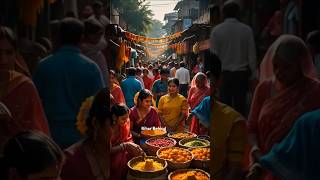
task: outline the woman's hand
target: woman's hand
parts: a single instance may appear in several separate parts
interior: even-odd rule
[[[140,146],[132,142],[128,142],[124,143],[124,145],[125,149],[129,151],[129,152],[133,154],[133,156],[140,156],[144,154],[144,152]]]

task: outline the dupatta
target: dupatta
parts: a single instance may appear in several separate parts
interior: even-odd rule
[[[257,124],[258,132],[259,145],[263,153],[268,152],[275,143],[283,139],[291,129],[296,119],[302,114],[315,109],[320,108],[320,84],[318,80],[316,80],[316,72],[311,56],[304,43],[300,38],[292,35],[282,35],[274,42],[268,50],[261,64],[260,83],[263,83],[272,79],[275,79],[272,62],[276,53],[283,53],[282,56],[294,53],[291,51],[300,50],[308,52],[300,59],[301,69],[303,73],[303,77],[292,85],[284,89],[279,90],[276,95],[265,100],[260,110]],[[283,48],[281,52],[277,52],[280,45],[290,47],[288,48]],[[275,84],[282,84],[276,80]],[[257,92],[255,96],[260,95]],[[272,86],[276,86],[273,83]]]

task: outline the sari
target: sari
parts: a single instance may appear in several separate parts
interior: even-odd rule
[[[111,160],[109,161],[113,163],[111,163],[111,168],[112,176],[114,180],[119,180],[124,177],[127,173],[127,162],[132,158],[130,154],[126,151],[121,151],[111,155]],[[119,135],[120,136],[116,137],[112,135],[110,136],[111,146],[116,146],[122,144],[120,143],[129,142],[133,142],[132,135],[130,131],[130,121],[129,121],[122,126],[119,126]],[[112,132],[111,130],[110,128],[110,132]]]
[[[297,120],[294,126],[290,132],[280,143],[275,145],[268,154],[267,154],[260,159],[261,165],[274,173],[274,174],[283,179],[294,180],[303,179],[305,180],[320,179],[319,169],[320,165],[320,155],[319,157],[320,146],[318,137],[320,137],[320,130],[319,132],[320,124],[320,110],[318,110],[306,113]]]
[[[20,125],[15,122],[12,117],[12,115],[8,108],[7,109],[6,105],[1,102],[0,103],[0,157],[2,157],[3,153],[3,149],[5,144],[9,138],[10,138],[20,131]]]
[[[0,71],[0,99],[7,107],[12,114],[12,118],[18,126],[13,129],[11,129],[11,133],[26,130],[37,130],[49,135],[49,129],[47,120],[45,116],[44,112],[37,90],[32,81],[26,76],[22,74],[15,71]]]
[[[155,108],[151,106],[148,113],[143,119],[139,121],[140,117],[139,113],[136,106],[132,108],[131,109],[129,117],[132,124],[133,122],[133,131],[140,133],[141,129],[141,127],[160,127],[161,125],[161,123],[159,117]]]
[[[116,104],[124,104],[126,103],[125,100],[123,93],[120,87],[120,86],[115,83],[112,83],[110,91],[111,94],[114,98]]]
[[[162,96],[159,101],[158,108],[158,113],[160,118],[161,116],[163,121],[167,126],[166,125],[168,132],[179,131],[184,131],[185,126],[184,121],[185,120],[180,121],[181,114],[187,116],[188,114],[188,106],[186,98],[180,94],[177,94],[177,96],[173,98],[168,94],[163,96]]]
[[[258,145],[263,155],[269,152],[273,145],[281,141],[288,133],[291,129],[297,118],[306,112],[320,108],[320,84],[316,79],[316,73],[310,54],[308,54],[300,60],[303,77],[298,80],[292,85],[290,87],[280,88],[276,85],[282,84],[275,79],[272,67],[272,61],[279,46],[291,43],[297,47],[302,46],[306,48],[302,40],[292,35],[282,35],[272,45],[267,52],[261,64],[261,69],[260,82],[255,91],[253,101],[250,112],[248,124],[248,130],[250,134],[257,134]],[[276,179],[269,173],[265,173],[265,179]],[[293,49],[288,49],[286,53],[290,53]]]
[[[152,79],[147,76],[144,76],[142,77],[145,89],[151,90],[153,83]]]
[[[61,173],[61,179],[63,180],[78,179],[86,179],[103,180],[107,180],[107,179],[101,170],[100,166],[92,150],[85,144],[85,140],[81,140],[68,148],[64,151],[65,159]]]
[[[192,111],[197,105],[199,105],[203,99],[207,96],[210,96],[211,92],[210,90],[210,86],[207,78],[204,73],[199,72],[201,73],[197,73],[193,78],[191,82],[191,88],[190,88],[187,101]],[[190,132],[196,133],[196,134],[200,133],[199,130],[200,126],[199,121],[196,117],[193,117],[191,121],[190,130]],[[199,88],[197,87],[195,82],[197,78],[200,74],[202,74],[206,77],[204,82],[205,86],[203,88]],[[206,132],[202,130],[201,134]]]
[[[198,135],[208,135],[208,132],[210,124],[211,103],[210,96],[206,96],[199,104],[199,105],[194,108],[191,112],[195,117],[192,117],[196,119],[196,122],[191,122],[194,124],[191,124],[190,128],[190,132],[192,132]]]

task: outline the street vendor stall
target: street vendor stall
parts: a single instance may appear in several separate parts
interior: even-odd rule
[[[190,179],[199,180],[210,180],[209,168],[210,156],[210,137],[197,136],[196,134],[188,132],[177,132],[167,133],[166,128],[154,128],[142,128],[141,134],[140,145],[146,153],[146,155],[132,158],[128,163],[129,171],[127,177],[128,180],[142,180],[146,179],[165,180],[186,180]]]

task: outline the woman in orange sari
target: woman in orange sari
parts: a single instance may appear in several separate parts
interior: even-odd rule
[[[110,70],[110,77],[111,85],[110,92],[113,97],[114,97],[115,103],[120,104],[124,104],[126,103],[125,100],[123,93],[120,86],[119,87],[119,83],[116,79],[116,75],[114,71],[112,70]]]
[[[210,96],[210,87],[207,76],[204,73],[200,72],[196,74],[192,80],[191,84],[191,88],[190,88],[187,101],[192,111],[197,105],[199,105],[202,100],[207,96]],[[201,135],[205,135],[205,134],[207,131],[203,129],[208,129],[200,126],[202,125],[200,123],[199,125],[199,120],[195,117],[193,115],[190,127],[190,132],[192,132]]]
[[[41,103],[37,90],[34,85],[30,78],[16,71],[15,70],[15,66],[18,55],[17,54],[17,45],[14,33],[8,27],[0,26],[0,100],[5,104],[12,114],[13,120],[17,122],[20,126],[20,130],[38,130],[43,132],[49,134],[48,124]]]
[[[298,37],[291,35],[282,35],[274,42],[267,52],[261,65],[260,83],[256,88],[248,122],[249,140],[252,147],[250,155],[252,159],[250,176],[262,176],[266,179],[276,179],[270,173],[261,171],[259,167],[259,160],[261,156],[269,152],[273,145],[281,141],[288,133],[294,124],[296,119],[304,113],[310,111],[320,108],[320,84],[316,77],[315,71],[310,54],[303,41]]]

